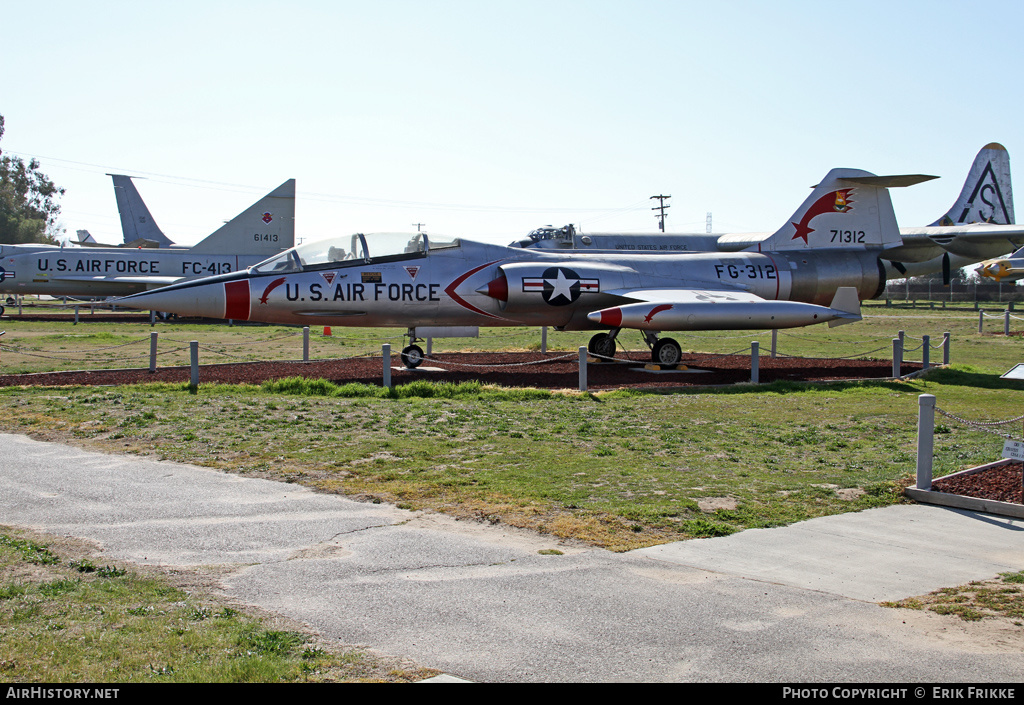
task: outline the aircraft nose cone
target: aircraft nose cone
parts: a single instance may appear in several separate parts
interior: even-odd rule
[[[489,297],[504,302],[508,302],[508,284],[507,279],[504,274],[500,274],[498,278],[494,279],[478,289],[476,291]]]
[[[602,325],[607,325],[613,327],[620,327],[622,320],[622,312],[619,307],[590,312],[587,316],[588,320],[594,323]]]
[[[175,314],[186,317],[227,318],[238,320],[249,320],[249,305],[248,280],[232,282],[221,282],[202,284],[174,285],[125,297],[117,301],[118,305],[141,310],[152,310]]]

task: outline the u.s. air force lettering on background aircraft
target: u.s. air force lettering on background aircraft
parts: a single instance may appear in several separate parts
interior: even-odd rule
[[[168,262],[157,259],[97,258],[77,255],[71,258],[67,257],[54,258],[39,256],[36,263],[36,276],[45,277],[51,272],[62,273],[119,274],[142,274],[174,277],[197,276],[209,276],[226,273],[238,269],[238,256],[218,261],[202,260],[183,260],[179,262]],[[162,271],[161,264],[166,265]]]
[[[244,271],[183,283],[120,299],[124,306],[208,317],[305,325],[314,320],[325,325],[408,327],[411,343],[402,353],[407,365],[416,365],[423,353],[416,343],[416,326],[550,326],[565,330],[601,330],[590,341],[590,350],[603,357],[615,354],[617,334],[623,329],[641,330],[656,362],[672,366],[682,357],[678,342],[658,336],[662,331],[785,328],[828,322],[833,325],[860,319],[859,300],[880,295],[886,280],[879,253],[901,242],[886,184],[911,182],[932,177],[878,177],[860,170],[833,169],[779,230],[747,251],[674,254],[571,253],[499,246],[468,240],[445,240],[424,233],[363,235],[303,244]],[[833,237],[831,231],[858,233],[849,243]]]

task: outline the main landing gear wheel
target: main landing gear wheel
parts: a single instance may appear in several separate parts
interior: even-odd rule
[[[660,338],[654,345],[652,349],[652,361],[660,366],[673,369],[678,365],[681,360],[681,347],[674,339],[668,338]]]
[[[404,348],[401,353],[401,358],[405,367],[409,369],[413,369],[419,366],[422,362],[424,358],[424,352],[419,346],[411,345]]]
[[[600,333],[593,336],[590,340],[588,346],[588,351],[603,362],[613,357],[616,351],[616,341],[614,337],[605,333]]]

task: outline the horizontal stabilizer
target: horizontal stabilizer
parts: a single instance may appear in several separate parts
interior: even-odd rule
[[[850,183],[881,188],[886,188],[907,187],[938,178],[937,176],[917,174],[913,175],[868,176],[842,178],[842,180]]]

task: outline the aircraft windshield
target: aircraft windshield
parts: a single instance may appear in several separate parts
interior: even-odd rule
[[[429,236],[425,233],[374,233],[365,235],[357,233],[347,238],[333,238],[301,245],[286,251],[255,266],[254,271],[262,274],[295,272],[304,268],[367,262],[395,256],[417,256],[425,254],[429,250],[433,250],[460,246],[459,240],[435,236]]]

